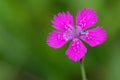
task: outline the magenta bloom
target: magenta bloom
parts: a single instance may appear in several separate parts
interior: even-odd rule
[[[47,44],[52,47],[54,48],[58,48],[62,47],[65,43],[71,40],[72,40],[72,41],[69,46],[67,50],[66,51],[66,55],[67,55],[69,59],[73,60],[75,62],[81,60],[84,56],[87,51],[87,49],[81,41],[82,40],[89,44],[89,45],[93,47],[98,45],[102,43],[106,40],[106,31],[101,28],[103,27],[99,26],[90,30],[85,30],[88,28],[92,26],[97,22],[97,18],[96,14],[94,10],[89,8],[85,8],[81,11],[78,11],[76,18],[76,25],[74,28],[74,23],[73,18],[71,14],[68,12],[66,13],[62,12],[57,14],[59,15],[55,15],[53,20],[52,21],[53,27],[58,30],[53,30],[49,35],[47,38]]]

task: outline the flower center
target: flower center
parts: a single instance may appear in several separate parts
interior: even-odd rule
[[[84,33],[80,27],[76,27],[76,29],[72,26],[68,26],[68,30],[64,32],[64,37],[66,41],[76,38],[79,38],[80,39],[85,37],[86,33],[85,31]]]

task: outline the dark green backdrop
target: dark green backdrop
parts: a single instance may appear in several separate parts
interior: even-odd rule
[[[92,48],[86,44],[88,51],[85,57],[85,66],[88,79],[89,80],[120,80],[120,45],[120,0],[0,0],[0,80],[81,80],[81,77],[80,68],[79,62],[75,63],[67,58],[65,55],[65,50],[67,49],[69,42],[63,47],[59,49],[54,49],[47,46],[46,42],[46,38],[49,32],[53,29],[52,27],[51,20],[53,19],[53,15],[57,14],[58,12],[65,11],[63,12],[69,11],[74,17],[75,18],[77,11],[83,9],[81,8],[86,7],[93,8],[96,12],[98,16],[98,21],[96,25],[93,27],[100,25],[107,31],[107,35],[108,37],[105,43],[97,47]]]

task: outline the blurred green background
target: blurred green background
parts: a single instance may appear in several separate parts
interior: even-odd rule
[[[57,14],[58,12],[65,11],[63,12],[69,11],[74,16],[74,20],[77,12],[77,11],[82,9],[84,7],[88,7],[93,8],[96,12],[98,16],[98,21],[96,25],[93,27],[100,25],[102,25],[105,30],[107,31],[107,35],[108,37],[105,43],[99,46],[93,48],[85,44],[88,49],[88,51],[85,57],[85,64],[86,72],[88,79],[89,80],[120,80],[120,0],[0,0],[0,80],[82,80],[81,77],[80,67],[79,62],[76,63],[68,59],[65,55],[65,51],[67,48],[69,44],[69,42],[63,47],[59,49],[54,49],[46,45],[46,36],[47,38],[49,32],[53,29],[52,27],[51,20],[53,19],[53,15]]]

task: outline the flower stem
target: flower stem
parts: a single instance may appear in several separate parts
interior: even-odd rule
[[[82,80],[87,80],[86,77],[86,75],[84,65],[83,60],[84,59],[80,60],[80,67],[82,76]]]

